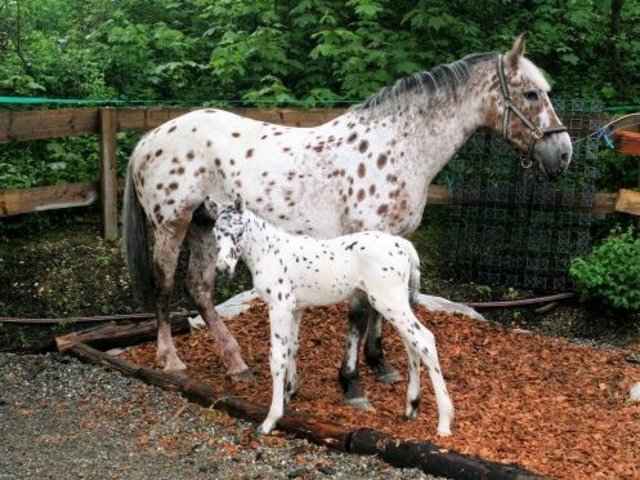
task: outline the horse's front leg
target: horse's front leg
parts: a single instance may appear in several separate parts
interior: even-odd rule
[[[275,426],[278,420],[283,417],[284,407],[284,387],[286,371],[291,351],[291,325],[294,320],[294,315],[292,310],[283,305],[269,306],[270,336],[270,369],[272,377],[272,399],[270,408],[267,416],[261,425],[257,428],[257,432],[261,434],[268,434]]]
[[[360,295],[356,295],[351,299],[349,313],[349,328],[343,361],[339,372],[338,379],[343,391],[346,403],[359,409],[365,411],[373,409],[362,389],[360,384],[359,365],[358,358],[360,342],[364,336],[367,326],[368,309],[366,299]]]
[[[216,248],[210,225],[202,219],[199,225],[195,219],[189,230],[188,238],[190,250],[190,255],[187,279],[188,290],[197,307],[198,311],[209,327],[220,356],[227,368],[227,375],[235,379],[249,381],[253,380],[253,376],[243,359],[237,342],[215,310],[212,297],[215,277]]]
[[[385,360],[382,345],[382,316],[367,303],[368,314],[368,327],[367,336],[364,348],[366,364],[375,371],[376,380],[385,383],[394,383],[400,380],[401,377],[397,369],[395,368]]]

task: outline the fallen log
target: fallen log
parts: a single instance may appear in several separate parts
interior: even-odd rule
[[[77,343],[84,343],[103,350],[110,348],[127,346],[137,344],[152,339],[156,337],[157,328],[155,320],[149,320],[141,322],[121,325],[114,322],[81,331],[71,333],[67,335],[61,336],[55,339],[58,350],[63,353]],[[176,334],[189,332],[188,314],[174,314],[171,316],[172,326],[172,332]]]
[[[516,465],[508,465],[492,462],[442,449],[433,443],[414,440],[408,441],[366,428],[346,428],[338,424],[303,413],[288,411],[278,423],[278,428],[322,445],[349,453],[377,455],[393,466],[419,468],[426,473],[459,479],[529,480],[544,478]],[[184,397],[203,406],[219,409],[239,418],[256,422],[262,421],[269,409],[265,406],[257,404],[240,397],[217,391],[209,384],[180,375],[171,375],[111,357],[102,352],[83,343],[76,343],[67,347],[67,352],[81,359],[167,389],[180,391]]]

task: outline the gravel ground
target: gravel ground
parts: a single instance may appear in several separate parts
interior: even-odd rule
[[[257,437],[252,433],[253,425],[230,417],[223,413],[188,403],[176,393],[164,391],[110,371],[55,354],[39,355],[0,354],[0,479],[121,479],[212,479],[314,479],[327,478],[350,479],[434,479],[417,470],[392,468],[374,457],[342,454],[298,439],[279,436]]]

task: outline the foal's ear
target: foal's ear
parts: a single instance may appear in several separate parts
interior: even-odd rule
[[[234,206],[236,210],[240,213],[242,213],[244,209],[244,202],[240,194],[237,194],[237,195],[234,202]]]
[[[517,68],[520,57],[524,56],[525,48],[525,34],[523,31],[516,39],[510,51],[505,54],[505,63],[509,66],[513,68]]]
[[[217,203],[211,197],[207,196],[204,201],[204,205],[206,210],[210,217],[214,218],[217,217],[219,211],[219,207]]]

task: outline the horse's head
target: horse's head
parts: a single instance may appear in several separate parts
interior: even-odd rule
[[[568,167],[572,154],[572,145],[567,129],[559,120],[548,96],[550,87],[542,73],[531,61],[524,57],[525,40],[521,34],[516,40],[511,50],[505,54],[497,56],[495,62],[495,72],[488,126],[496,133],[501,135],[527,156],[522,161],[522,167],[529,168],[534,162],[550,178],[555,178]]]
[[[228,203],[218,204],[214,201],[208,198],[205,201],[205,206],[210,216],[215,219],[215,224],[213,228],[213,233],[216,244],[217,250],[216,262],[215,267],[218,272],[232,279],[237,262],[241,255],[243,244],[243,235],[246,225],[246,221],[242,199],[238,196],[234,203]]]

